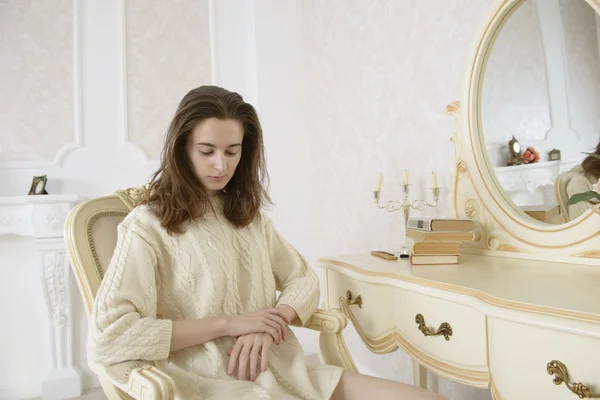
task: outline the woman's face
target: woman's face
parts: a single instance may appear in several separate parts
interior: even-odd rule
[[[243,127],[241,123],[235,120],[222,120],[214,118],[209,118],[198,124],[189,136],[186,148],[195,174],[210,196],[214,196],[225,187],[233,176],[241,158],[243,134]]]

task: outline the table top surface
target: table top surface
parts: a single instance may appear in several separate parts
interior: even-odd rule
[[[458,265],[412,265],[408,259],[387,260],[364,253],[321,258],[317,261],[317,266],[342,272],[349,270],[365,275],[405,281],[471,295],[493,304],[522,308],[530,306],[537,311],[600,323],[600,267],[595,266],[469,254],[460,254]]]

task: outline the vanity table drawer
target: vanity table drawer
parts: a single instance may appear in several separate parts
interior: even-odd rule
[[[398,344],[402,347],[408,346],[430,358],[449,366],[460,369],[466,374],[470,371],[487,372],[486,322],[485,316],[469,307],[413,292],[389,285],[364,282],[335,271],[327,270],[327,300],[330,309],[340,309],[340,296],[344,303],[348,305],[347,292],[351,293],[351,305],[343,307],[349,318],[355,320],[356,329],[373,352],[382,353],[391,351],[395,348],[396,340],[390,340],[390,334],[399,333],[402,338]],[[421,329],[416,321],[417,315],[421,316]],[[358,295],[361,306],[356,303]],[[446,341],[444,334],[449,337]]]
[[[410,342],[425,354],[441,362],[469,370],[487,371],[486,316],[470,307],[434,297],[406,290],[395,288],[394,295],[394,317],[397,330]]]
[[[593,394],[600,395],[600,375],[597,368],[600,357],[600,340],[593,338],[550,329],[490,318],[489,323],[489,348],[490,368],[498,400],[523,399],[542,399],[546,400],[571,399],[575,400],[581,398],[576,394],[566,386],[576,387],[582,384],[588,387]],[[555,370],[565,381],[559,385],[553,384]],[[553,363],[549,372],[547,363]]]
[[[379,338],[393,330],[394,326],[393,317],[392,292],[392,288],[388,286],[364,282],[348,277],[345,275],[328,269],[327,274],[328,289],[327,298],[328,304],[330,309],[340,309],[340,297],[347,303],[347,298],[348,290],[351,294],[352,298],[348,307],[358,325],[357,330],[373,339]]]

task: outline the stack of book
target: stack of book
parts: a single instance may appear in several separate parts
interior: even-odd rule
[[[407,237],[414,241],[410,257],[411,264],[420,265],[458,264],[459,248],[463,243],[472,241],[474,237],[474,225],[472,220],[464,219],[430,218],[422,217],[416,218],[409,218],[407,225]]]

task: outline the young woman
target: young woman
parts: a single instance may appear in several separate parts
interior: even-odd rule
[[[582,163],[573,169],[577,174],[568,183],[566,187],[566,193],[569,198],[573,195],[591,190],[591,186],[596,184],[600,178],[600,159],[591,156],[587,156]],[[590,209],[590,206],[585,202],[581,202],[568,207],[568,214],[569,220],[573,220],[580,216]],[[595,154],[600,154],[600,143],[596,146]]]
[[[150,360],[174,379],[177,399],[337,399],[440,399],[438,395],[399,383],[347,372],[336,366],[307,367],[301,346],[287,325],[297,318],[304,325],[317,308],[319,296],[319,280],[302,256],[280,236],[261,208],[271,201],[262,183],[267,179],[261,127],[255,109],[237,94],[215,86],[203,86],[189,92],[181,101],[168,131],[159,169],[151,180],[146,204],[136,207],[119,226],[117,247],[95,300],[90,326],[88,353],[92,362],[103,366],[128,360]]]

